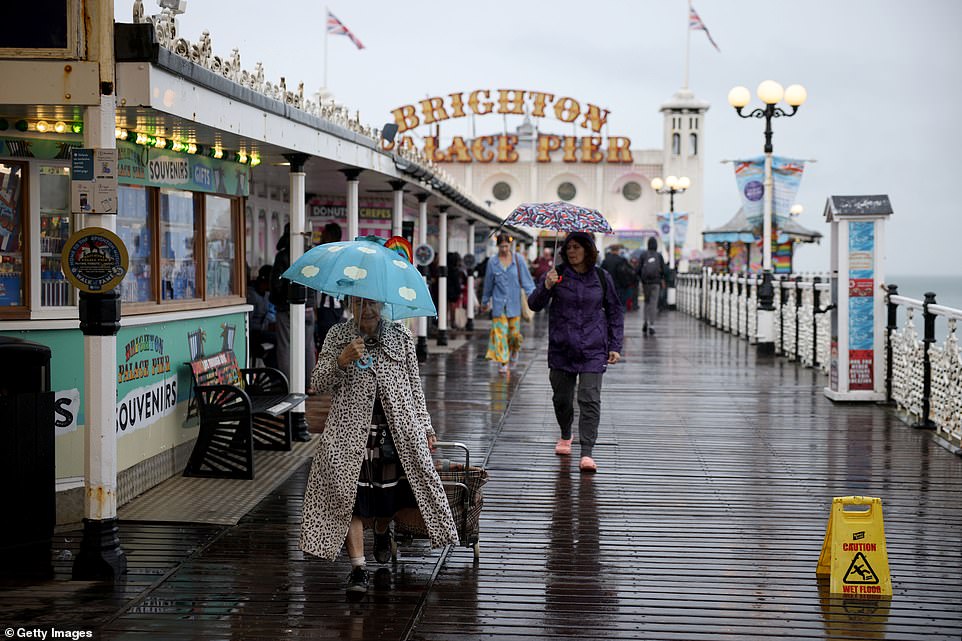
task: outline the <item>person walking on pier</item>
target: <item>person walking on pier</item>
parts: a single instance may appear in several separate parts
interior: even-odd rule
[[[610,275],[596,266],[598,251],[591,236],[583,232],[573,232],[567,236],[562,247],[561,265],[547,272],[529,298],[530,308],[537,311],[549,306],[549,342],[548,353],[549,379],[553,392],[552,400],[561,435],[555,446],[555,454],[568,456],[571,452],[575,392],[576,388],[580,415],[579,425],[580,459],[579,467],[582,472],[594,472],[598,469],[592,455],[600,421],[602,377],[608,365],[618,363],[622,351],[624,311]]]
[[[383,319],[381,303],[351,296],[347,301],[354,318],[330,328],[311,378],[315,390],[332,392],[331,406],[312,464],[304,498],[300,546],[303,551],[333,561],[345,546],[352,566],[346,588],[349,593],[364,593],[369,583],[364,546],[364,527],[373,528],[374,559],[381,564],[392,560],[391,519],[427,533],[434,548],[458,542],[458,535],[444,488],[430,456],[436,438],[421,385],[413,337],[404,324]]]
[[[643,289],[644,303],[644,317],[643,334],[655,335],[654,322],[658,312],[659,296],[665,272],[665,260],[657,250],[657,240],[653,236],[648,238],[647,245],[647,250],[640,255],[637,273]]]
[[[500,234],[497,239],[498,251],[497,260],[489,260],[485,272],[484,285],[482,295],[482,311],[491,311],[492,323],[485,358],[500,363],[499,372],[507,374],[511,364],[516,363],[523,338],[520,331],[521,311],[521,296],[531,294],[535,286],[523,257],[513,251],[513,240],[508,234]]]

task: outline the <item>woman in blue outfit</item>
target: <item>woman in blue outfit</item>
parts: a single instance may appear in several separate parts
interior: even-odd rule
[[[511,363],[516,363],[523,338],[520,332],[521,300],[522,288],[526,297],[536,288],[523,257],[513,251],[513,240],[508,234],[502,234],[498,236],[498,254],[495,259],[489,260],[486,268],[481,302],[483,311],[491,311],[492,323],[487,351],[484,358],[500,363],[499,372],[507,374]]]
[[[579,412],[580,470],[589,473],[597,471],[592,450],[597,438],[600,415],[602,378],[607,366],[619,362],[623,343],[623,308],[610,275],[596,266],[598,251],[591,236],[582,232],[572,232],[566,238],[561,252],[562,264],[546,273],[529,299],[530,308],[536,311],[549,306],[549,344],[548,353],[549,379],[553,392],[552,400],[561,435],[555,446],[556,455],[571,454],[574,394],[577,386]]]

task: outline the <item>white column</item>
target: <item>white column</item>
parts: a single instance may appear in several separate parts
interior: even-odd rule
[[[353,240],[358,236],[359,230],[358,198],[359,186],[359,176],[362,170],[358,169],[345,169],[341,172],[347,177],[347,193],[346,197],[347,213],[347,236],[344,240]]]
[[[666,301],[669,309],[673,311],[676,307],[676,293],[675,280],[676,276],[675,271],[676,267],[675,262],[675,215],[673,197],[674,199],[674,192],[670,195],[669,222],[669,270],[671,277],[671,284],[667,287],[666,296]]]
[[[392,236],[402,236],[403,209],[404,181],[396,180],[398,181],[390,181],[394,196],[392,214]]]
[[[774,193],[772,170],[772,151],[766,151],[764,157],[763,237],[763,270],[761,284],[759,288],[759,300],[760,304],[757,310],[757,337],[759,352],[765,354],[774,354],[774,309],[765,292],[772,283],[772,250],[771,246],[772,228],[772,216]]]
[[[439,206],[438,258],[439,270],[438,297],[438,326],[437,345],[447,345],[447,303],[446,299],[447,283],[447,262],[448,232],[447,228],[448,218],[447,210],[449,206],[443,205]]]
[[[85,486],[83,538],[72,568],[72,577],[76,580],[118,578],[126,572],[127,564],[117,533],[117,477],[118,469],[116,428],[117,366],[116,326],[122,313],[116,314],[120,293],[115,290],[101,295],[82,295],[87,299],[81,303],[100,308],[100,312],[111,311],[109,323],[97,323],[95,315],[81,314],[81,326],[87,323],[83,336],[84,354],[84,482]],[[90,60],[99,62],[100,105],[87,107],[84,113],[84,147],[96,149],[116,149],[116,98],[112,89],[114,85],[113,30],[113,3],[108,0],[97,0],[87,3],[84,17],[89,27],[88,53]],[[99,227],[112,231],[116,231],[116,215],[83,215],[83,227]],[[107,335],[98,335],[95,326]]]
[[[475,317],[475,283],[474,268],[468,271],[467,286],[467,325],[466,329],[473,330],[473,321]],[[475,256],[475,220],[468,220],[467,254],[473,257]]]
[[[416,195],[419,204],[418,213],[418,220],[416,228],[416,246],[427,244],[427,204],[428,194],[422,193]],[[427,356],[427,318],[422,316],[417,318],[416,329],[418,357],[422,362]],[[427,287],[426,267],[422,271],[422,276],[425,281],[425,287]]]
[[[306,158],[291,159],[291,170],[289,175],[290,195],[290,224],[289,251],[291,265],[304,254],[304,239],[302,235],[305,225],[305,173],[303,167]],[[289,352],[290,392],[305,393],[305,361],[306,339],[305,302],[290,303],[290,348]]]
[[[249,206],[250,210],[249,219],[251,230],[250,246],[248,250],[251,258],[251,280],[256,278],[258,268],[264,263],[259,253],[258,254],[260,245],[259,240],[261,232],[260,223],[257,212],[253,203],[248,199],[246,203],[244,212],[245,218],[248,216],[247,209]]]
[[[106,336],[83,336],[87,365],[84,371],[86,452],[85,471],[85,518],[97,520],[112,519],[117,517],[116,393],[116,335]],[[115,96],[102,95],[100,107],[88,107],[84,120],[84,145],[90,148],[111,149],[116,147],[115,128]],[[116,231],[116,215],[88,215],[84,217],[84,227],[101,227],[112,231]]]

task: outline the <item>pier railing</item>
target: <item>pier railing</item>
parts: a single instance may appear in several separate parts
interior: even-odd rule
[[[791,278],[783,277],[776,281],[775,347],[776,353],[807,366],[828,371],[830,351],[830,318],[826,313],[830,308],[830,284],[821,276],[796,276]],[[706,271],[699,274],[678,274],[678,307],[684,312],[704,320],[713,326],[743,338],[753,344],[757,342],[757,291],[761,280],[752,275],[716,274]]]
[[[926,293],[923,301],[898,295],[897,285],[888,285],[887,289],[886,366],[887,398],[893,402],[906,420],[913,425],[931,428],[957,452],[962,444],[962,356],[957,335],[957,324],[962,318],[962,310],[937,305],[935,293]],[[937,344],[937,331],[942,323],[946,323],[947,335],[942,344]],[[922,323],[921,336],[916,325],[919,316]]]
[[[962,452],[962,354],[957,335],[957,324],[962,318],[962,310],[937,305],[935,293],[927,293],[923,301],[899,296],[896,284],[886,287],[887,316],[886,326],[878,329],[886,338],[885,369],[886,398],[910,425],[935,429],[938,437],[953,451]],[[828,372],[830,365],[831,284],[825,275],[781,276],[776,282],[775,309],[775,352],[789,360]],[[681,274],[677,276],[678,305],[680,310],[752,343],[757,343],[757,290],[761,280],[753,275],[717,274],[705,269],[702,273]],[[947,336],[939,345],[936,337],[943,323]],[[920,320],[922,324],[921,335],[915,325]]]

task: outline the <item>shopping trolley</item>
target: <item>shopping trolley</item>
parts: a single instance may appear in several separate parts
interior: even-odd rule
[[[479,523],[483,500],[482,486],[487,482],[487,472],[484,468],[471,465],[469,448],[461,442],[445,442],[439,441],[435,443],[435,452],[446,448],[458,448],[464,451],[464,464],[443,458],[436,458],[434,464],[444,487],[460,540],[461,546],[473,548],[474,560],[478,561],[480,557],[479,536]],[[428,532],[411,524],[395,522],[395,540],[402,543],[415,539],[428,538]],[[392,561],[397,562],[397,545],[392,546]]]

